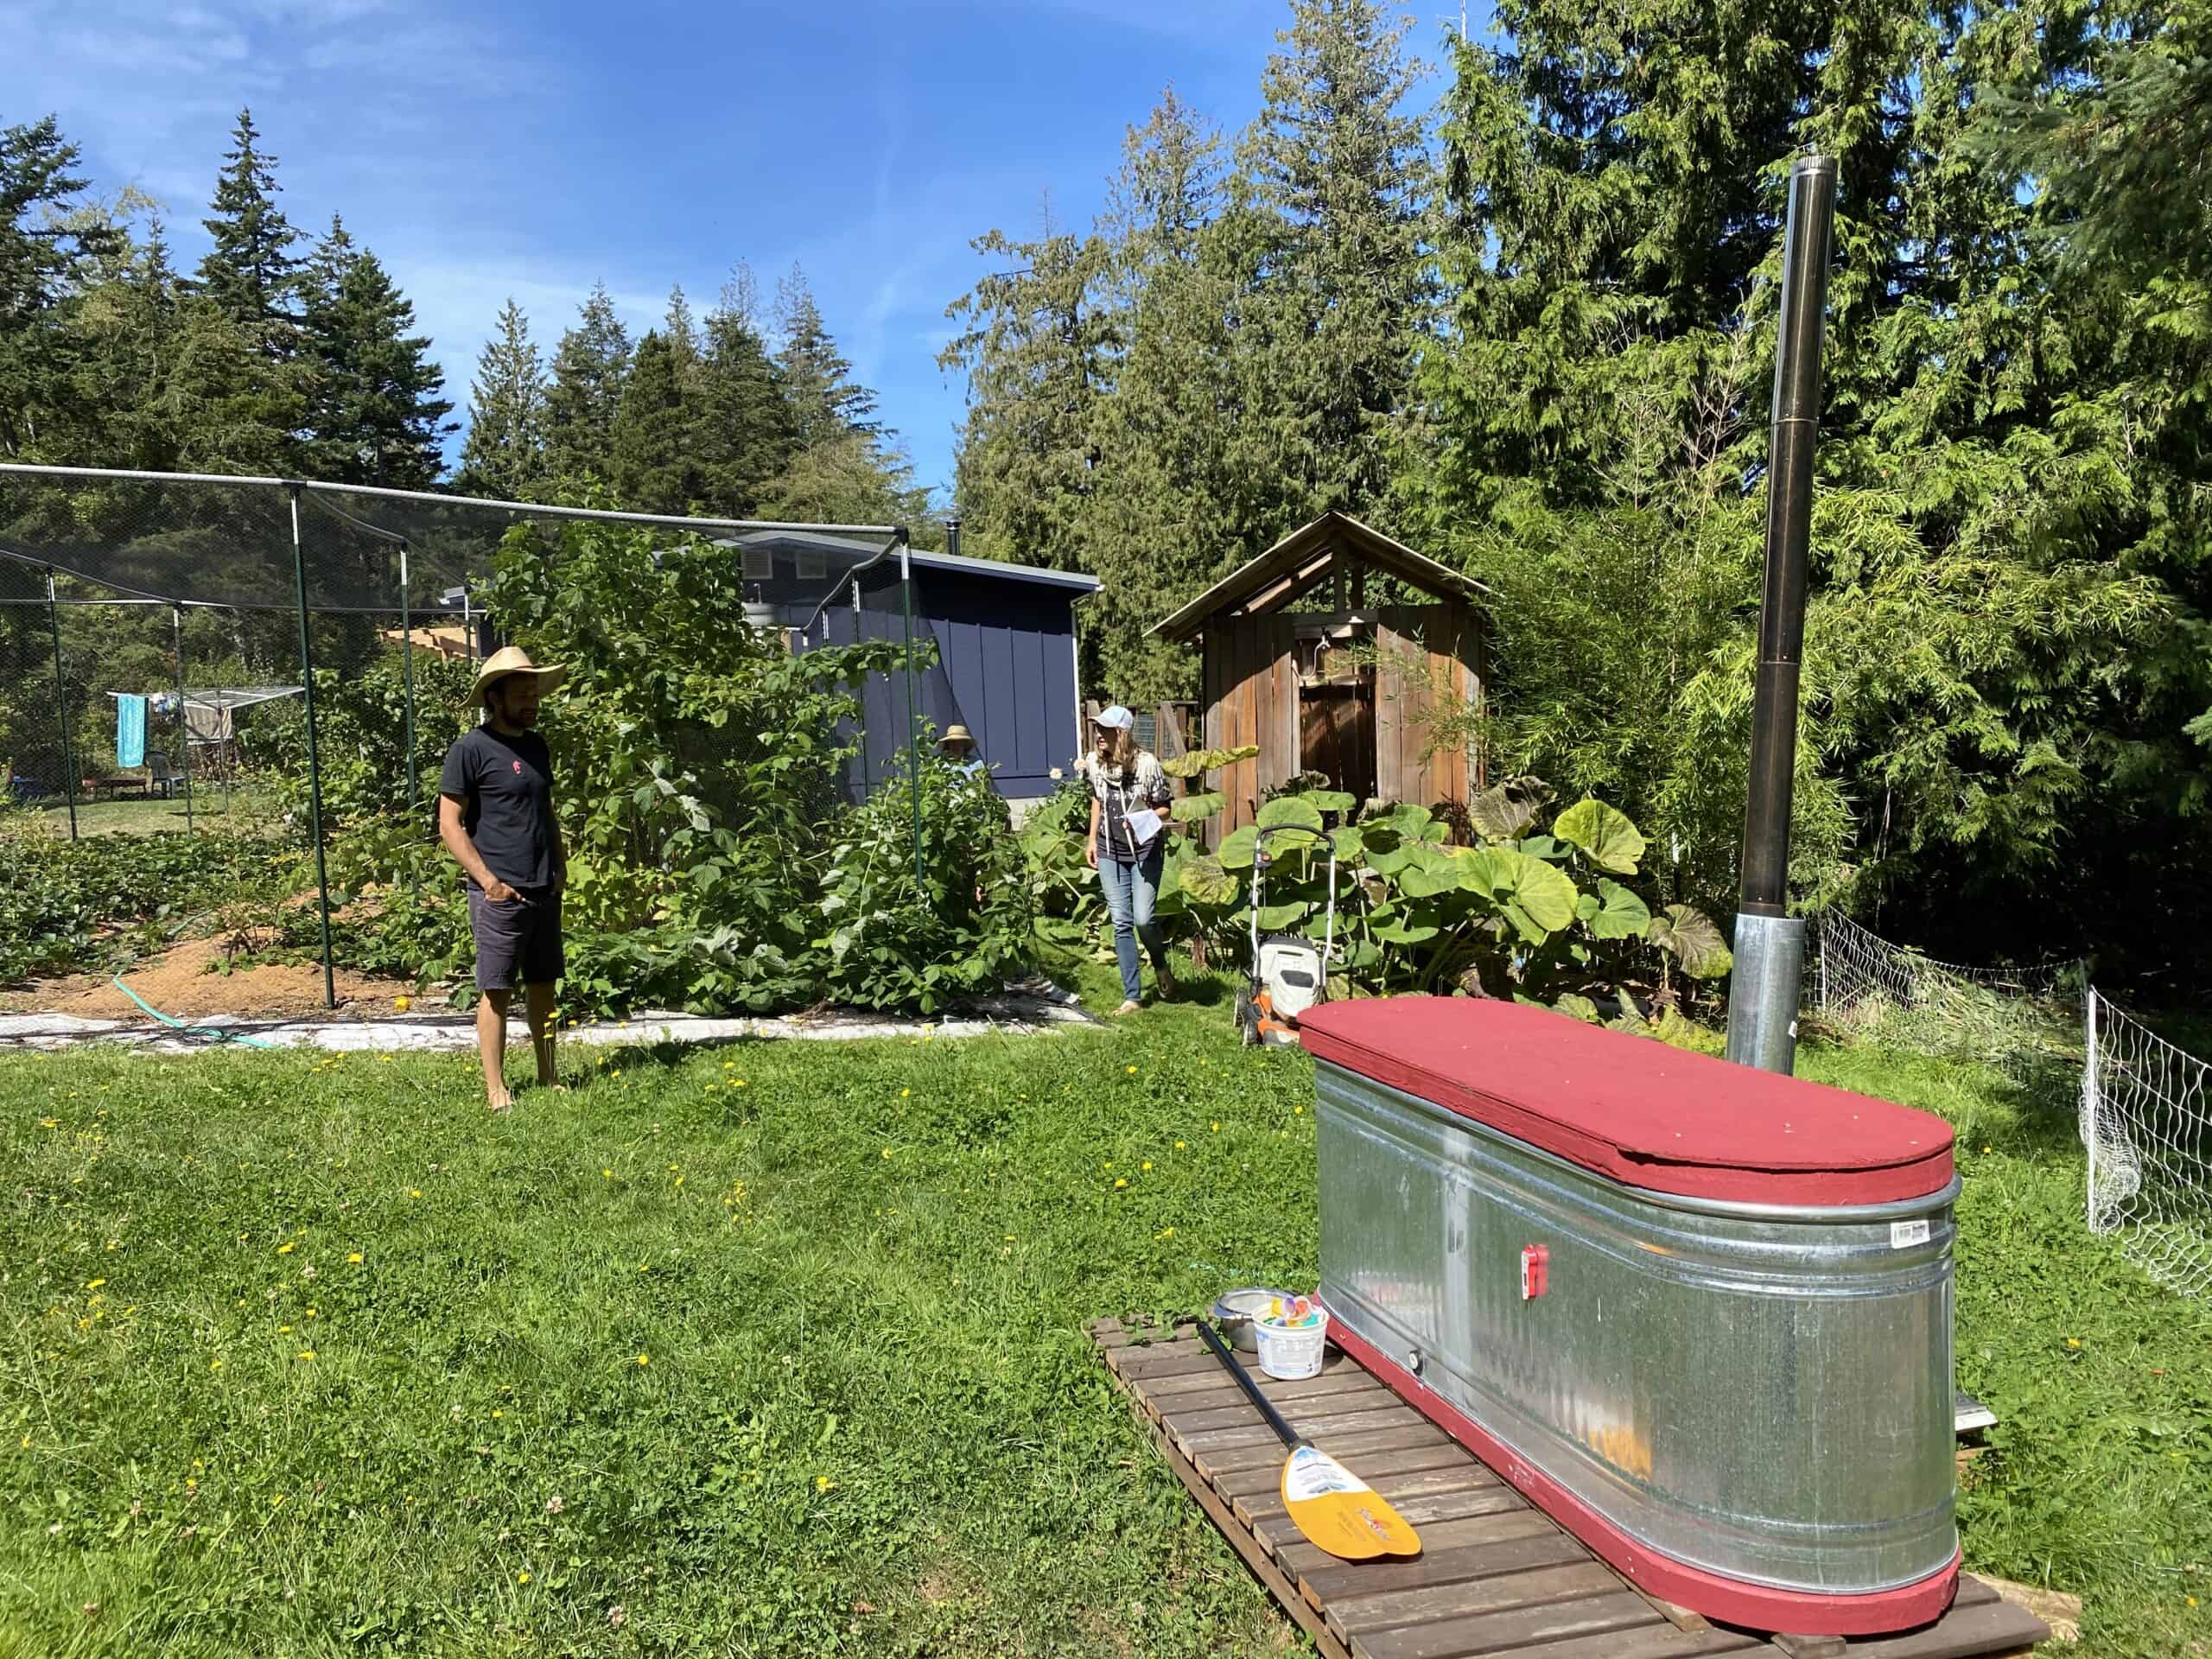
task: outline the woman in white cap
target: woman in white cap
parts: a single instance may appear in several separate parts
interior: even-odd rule
[[[442,843],[465,872],[480,998],[476,1023],[489,1109],[504,1113],[512,1103],[504,1075],[505,1024],[512,993],[522,987],[539,1084],[550,1085],[558,1079],[550,1025],[556,982],[564,967],[560,899],[566,882],[566,857],[552,801],[550,750],[536,728],[542,696],[558,684],[565,671],[562,664],[538,666],[518,646],[496,652],[480,670],[466,704],[484,709],[486,721],[457,739],[446,757],[440,785],[439,827]]]
[[[1159,996],[1173,997],[1176,988],[1154,911],[1166,842],[1160,810],[1172,798],[1172,787],[1155,754],[1135,746],[1133,714],[1117,704],[1096,716],[1096,745],[1079,765],[1093,794],[1086,850],[1087,861],[1098,872],[1113,923],[1116,951],[1126,999],[1116,1012],[1128,1014],[1141,1007],[1140,938],[1153,961]]]

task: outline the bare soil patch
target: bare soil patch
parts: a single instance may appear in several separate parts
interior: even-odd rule
[[[219,971],[226,954],[221,940],[188,940],[124,971],[124,981],[152,1007],[175,1018],[197,1019],[222,1014],[254,1020],[302,1017],[370,1019],[388,1017],[395,1012],[395,998],[413,994],[412,984],[340,969],[334,977],[340,1006],[334,1014],[325,1006],[323,974],[319,963],[269,963]],[[153,1023],[111,981],[111,975],[77,975],[36,983],[19,991],[0,994],[0,1011],[57,1013],[90,1019],[118,1019]]]

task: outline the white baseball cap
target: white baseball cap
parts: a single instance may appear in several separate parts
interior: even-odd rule
[[[1096,727],[1116,729],[1127,729],[1134,727],[1134,716],[1129,709],[1117,703],[1103,710],[1094,717],[1093,722]]]

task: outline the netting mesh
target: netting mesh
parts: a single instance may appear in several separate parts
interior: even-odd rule
[[[2080,1105],[2080,1133],[2088,1154],[2088,1220],[2092,1231],[2117,1234],[2125,1252],[2163,1283],[2182,1294],[2202,1296],[2212,1291],[2212,1090],[2207,1090],[2212,1066],[2176,1046],[2091,989],[2087,999],[2085,1064]]]

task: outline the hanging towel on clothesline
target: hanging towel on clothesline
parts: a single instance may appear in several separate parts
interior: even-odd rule
[[[147,700],[143,695],[124,694],[118,696],[117,761],[119,769],[137,767],[144,764],[147,714]]]

